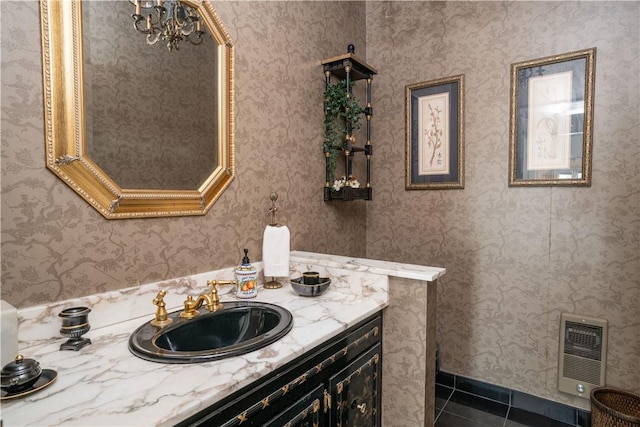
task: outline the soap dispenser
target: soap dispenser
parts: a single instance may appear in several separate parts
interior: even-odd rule
[[[242,260],[241,265],[236,268],[235,272],[237,280],[237,289],[236,296],[239,298],[253,298],[257,296],[257,270],[250,262],[248,255],[248,249],[244,249],[244,256]]]

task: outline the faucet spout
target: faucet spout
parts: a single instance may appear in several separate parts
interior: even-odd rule
[[[233,281],[207,281],[207,285],[211,286],[211,291],[207,294],[201,294],[194,300],[190,294],[184,302],[184,310],[180,313],[180,317],[188,319],[194,318],[200,314],[198,310],[204,305],[209,312],[213,312],[223,308],[223,304],[221,303],[218,295],[217,286],[219,284],[227,284],[236,283]]]
[[[204,304],[208,311],[215,311],[214,308],[216,304],[213,301],[210,295],[206,294],[199,295],[195,302],[196,305],[196,309],[199,309]],[[219,308],[220,307],[216,307],[215,309]],[[221,308],[221,304],[219,304],[220,306]]]

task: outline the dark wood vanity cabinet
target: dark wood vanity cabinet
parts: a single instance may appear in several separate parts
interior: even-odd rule
[[[370,350],[344,368],[341,372],[332,377],[329,382],[329,390],[331,391],[330,426],[353,427],[368,426],[380,426],[379,418],[380,414],[381,344],[377,344]]]
[[[241,426],[274,427],[379,427],[381,418],[382,346],[382,316],[378,313],[263,378],[231,395],[222,401],[183,422],[179,426],[204,426],[227,427]]]

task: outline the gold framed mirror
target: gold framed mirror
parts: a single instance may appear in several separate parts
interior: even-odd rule
[[[235,173],[234,146],[234,93],[233,44],[221,21],[208,1],[182,0],[183,4],[197,11],[202,27],[210,37],[198,46],[181,41],[180,51],[166,49],[162,43],[148,45],[144,36],[135,30],[131,16],[135,12],[137,2],[121,1],[84,2],[77,0],[41,0],[46,160],[46,166],[107,219],[199,215],[205,214],[233,180]],[[132,40],[114,42],[116,32],[100,25],[113,23],[104,11],[98,11],[92,20],[88,10],[99,5],[126,9],[115,25],[126,24]],[[141,71],[126,69],[133,62],[114,46],[133,48],[135,43],[138,57],[146,57],[149,65]],[[166,107],[153,100],[143,99],[141,104],[130,104],[130,100],[149,94],[165,93],[172,104]],[[105,66],[104,51],[113,51],[114,61]],[[148,176],[155,172],[157,176],[145,181],[130,177],[131,175]],[[195,137],[186,131],[195,127],[206,135]],[[120,80],[111,82],[104,76],[118,74]],[[105,49],[88,52],[106,40]],[[169,63],[169,70],[155,70],[164,62]],[[190,179],[179,179],[193,170],[198,170]],[[204,58],[205,63],[194,64],[193,57]],[[109,146],[116,140],[125,145]],[[196,165],[203,159],[208,160],[206,165]],[[199,75],[206,75],[203,81],[195,80]],[[190,50],[189,56],[175,56]],[[213,98],[212,106],[203,106]],[[183,154],[190,154],[190,158],[181,159]],[[194,140],[205,139],[196,146]],[[188,68],[196,68],[190,75]],[[198,49],[210,49],[206,53]]]

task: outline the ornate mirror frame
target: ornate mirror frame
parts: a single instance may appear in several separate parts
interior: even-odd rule
[[[85,145],[86,140],[84,99],[82,5],[80,0],[63,1],[57,0],[41,0],[41,17],[44,93],[46,161],[46,166],[97,210],[107,219],[119,219],[149,217],[204,215],[233,180],[235,173],[234,144],[234,94],[233,43],[213,8],[207,1],[195,0],[184,0],[185,3],[197,9],[212,37],[217,44],[218,67],[218,164],[214,171],[196,190],[179,190],[129,189],[121,188],[86,154]]]

